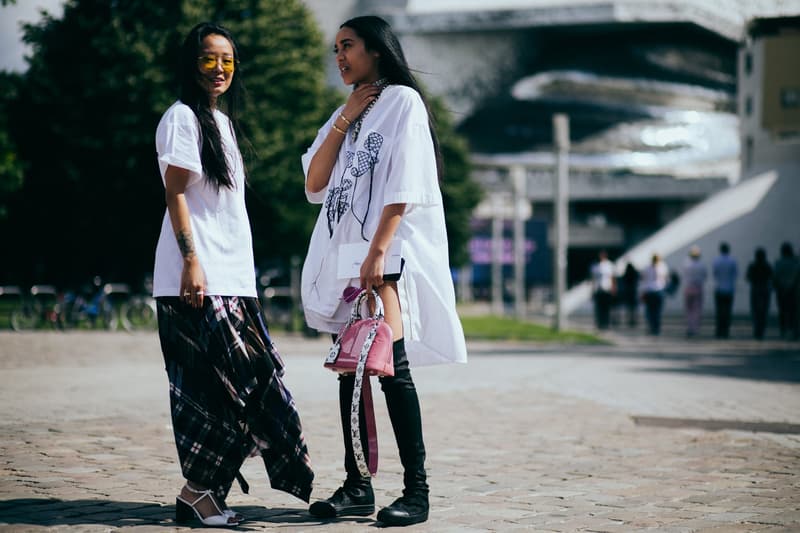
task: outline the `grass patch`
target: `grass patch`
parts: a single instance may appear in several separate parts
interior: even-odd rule
[[[519,320],[514,318],[485,315],[481,316],[462,316],[461,321],[466,338],[477,340],[506,340],[574,344],[608,344],[606,341],[592,334],[569,330],[563,330],[559,332],[554,331],[551,327],[526,321]]]

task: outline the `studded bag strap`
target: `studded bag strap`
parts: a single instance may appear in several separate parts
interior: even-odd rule
[[[374,321],[361,348],[355,374],[350,413],[351,438],[354,455],[359,472],[364,478],[376,473],[378,460],[377,433],[375,423],[370,381],[369,376],[364,374],[368,354],[375,339],[382,315],[382,303],[379,296],[375,292],[376,302],[376,318],[381,317]],[[362,391],[364,398],[365,417],[367,424],[367,435],[369,464],[367,464],[361,442],[360,426],[359,422]],[[355,305],[360,307],[361,297]]]

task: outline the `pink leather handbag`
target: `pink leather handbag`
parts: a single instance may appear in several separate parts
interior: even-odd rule
[[[371,317],[361,318],[361,308],[367,295],[367,291],[362,291],[355,300],[349,320],[341,329],[326,359],[324,366],[336,372],[343,373],[356,373],[362,354],[365,356],[364,369],[368,375],[387,376],[394,376],[394,370],[392,346],[392,330],[384,321],[383,306],[382,301],[376,291],[372,291],[376,302],[375,314]]]
[[[374,475],[377,471],[378,454],[377,437],[369,375],[394,376],[393,349],[392,351],[393,336],[391,328],[384,322],[383,305],[378,293],[373,291],[376,303],[375,314],[368,318],[362,318],[361,307],[368,292],[362,290],[356,299],[347,323],[342,327],[325,361],[324,366],[336,372],[346,374],[356,374],[351,405],[351,439],[357,466],[362,476]],[[362,392],[367,430],[368,450],[368,465],[361,444],[359,417]]]

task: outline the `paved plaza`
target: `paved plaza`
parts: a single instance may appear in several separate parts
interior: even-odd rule
[[[648,531],[681,532],[800,531],[800,345],[773,340],[757,343],[743,338],[727,342],[702,339],[689,342],[676,335],[658,339],[610,333],[611,345],[590,347],[482,342],[469,342],[470,364],[417,369],[414,374],[422,401],[431,488],[431,519],[408,531]],[[0,333],[0,531],[188,531],[174,524],[174,498],[182,483],[170,428],[167,381],[156,334],[86,332]],[[296,398],[316,474],[313,498],[326,498],[343,480],[335,375],[321,367],[327,341],[277,334],[275,341],[288,367],[286,381]],[[247,496],[234,487],[228,503],[250,519],[236,530],[333,531],[370,531],[375,525],[374,517],[321,522],[310,517],[303,502],[269,488],[261,462],[251,458],[242,469],[252,488]],[[374,482],[378,507],[390,503],[401,491],[401,469],[381,393],[376,393],[380,453],[379,473]]]

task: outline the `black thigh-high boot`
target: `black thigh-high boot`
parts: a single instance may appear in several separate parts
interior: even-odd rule
[[[427,521],[429,509],[429,491],[424,464],[426,455],[423,438],[420,406],[416,389],[412,380],[402,338],[393,343],[395,370],[395,376],[390,378],[381,378],[382,389],[385,394],[388,411],[396,439],[404,472],[404,486],[403,495],[390,505],[382,509],[377,516],[378,521],[389,526],[404,526]]]
[[[362,477],[357,467],[351,440],[351,429],[350,418],[353,388],[354,388],[355,375],[340,375],[339,380],[339,393],[340,415],[342,424],[345,450],[345,469],[347,476],[343,486],[336,490],[330,498],[313,503],[309,509],[310,514],[319,518],[331,518],[343,516],[367,516],[374,513],[374,496],[370,476]],[[365,457],[368,462],[368,447],[366,423],[362,396],[361,403],[359,424],[362,446]]]

